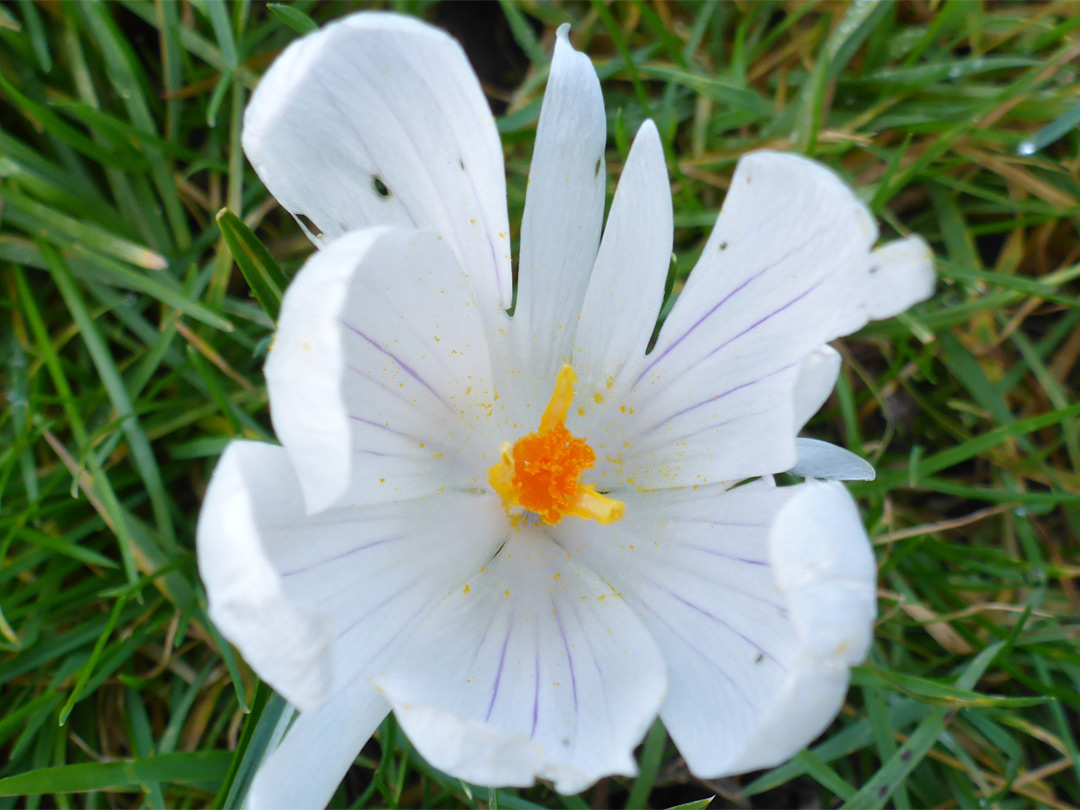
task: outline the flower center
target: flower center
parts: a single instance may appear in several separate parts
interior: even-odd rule
[[[552,396],[542,416],[539,429],[522,437],[515,443],[504,442],[500,448],[501,460],[488,470],[489,481],[508,509],[519,507],[534,513],[546,524],[555,524],[568,515],[607,524],[622,519],[625,512],[625,504],[602,495],[593,487],[579,483],[581,474],[595,465],[595,453],[585,440],[574,436],[564,425],[573,397],[573,386],[576,376],[571,366],[564,364],[558,374]]]

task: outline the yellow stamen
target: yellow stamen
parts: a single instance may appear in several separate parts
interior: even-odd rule
[[[594,487],[579,483],[581,474],[595,465],[595,453],[584,439],[573,436],[565,426],[565,420],[571,406],[576,375],[569,365],[564,364],[558,374],[552,396],[542,416],[539,429],[523,437],[513,444],[505,441],[500,448],[500,461],[488,470],[489,483],[500,496],[508,508],[521,507],[540,516],[544,523],[555,524],[567,515],[607,524],[622,519],[625,512],[625,504],[600,494]]]

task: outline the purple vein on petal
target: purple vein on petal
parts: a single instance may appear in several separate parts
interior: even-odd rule
[[[354,448],[353,453],[358,454],[371,456],[379,458],[401,458],[401,454],[394,454],[364,449]]]
[[[822,228],[813,233],[804,241],[788,250],[775,260],[744,281],[717,303],[703,315],[672,343],[669,345],[642,370],[632,384],[636,386],[653,367],[664,357],[674,349],[688,336],[713,315],[718,309],[762,275],[801,251],[819,237],[826,230]]]
[[[575,714],[575,719],[578,711],[578,697],[575,672],[573,658],[559,611],[557,605],[552,601],[553,612],[563,644],[567,659],[570,673]]]
[[[357,553],[363,551],[391,542],[402,539],[401,535],[387,538],[353,548],[334,556],[299,568],[284,572],[280,575],[283,577],[288,577],[308,571],[326,564],[332,562],[338,561]]]
[[[470,664],[470,668],[475,664],[480,652],[482,649],[489,633],[495,617],[495,612],[490,612],[482,635],[474,651]]]
[[[642,607],[647,610],[657,622],[664,626],[670,634],[681,641],[684,645],[706,661],[710,665],[731,685],[741,700],[749,706],[755,712],[759,711],[756,703],[748,698],[743,691],[742,685],[731,676],[721,665],[706,654],[697,644],[693,643],[682,634],[678,632],[673,625],[661,617],[660,613],[642,601]]]
[[[588,630],[585,621],[575,605],[571,603],[569,607],[570,611],[577,623],[580,630],[598,678],[598,682],[602,685],[607,681],[604,674],[604,670],[589,638]],[[607,689],[603,687],[604,705],[608,728],[613,727],[613,717],[610,702],[610,696]]]
[[[768,409],[763,411],[756,411],[725,420],[721,422],[708,424],[698,429],[676,437],[664,437],[663,441],[665,446],[673,445],[677,442],[684,442],[703,433],[707,433],[730,424],[744,420],[748,420],[768,413]],[[643,431],[643,435],[649,431]]]
[[[368,371],[361,369],[347,363],[345,367],[348,371],[359,376],[364,380],[372,383],[387,393],[409,406],[416,404],[400,392],[400,390],[396,390],[377,378],[371,375]]]
[[[696,550],[734,562],[743,563],[758,566],[766,566],[769,564],[762,560],[758,560],[734,556],[729,554],[702,546],[691,544],[681,544],[686,548]]]
[[[511,612],[506,634],[502,646],[499,664],[497,670],[491,698],[489,704],[485,718],[485,722],[490,719],[499,690],[504,666],[506,653],[511,632],[513,625],[514,613]]]
[[[685,414],[726,397],[743,389],[753,386],[792,368],[802,361],[800,360],[781,367],[753,380],[741,384],[721,393],[696,403],[668,416],[641,432],[641,436],[652,432],[666,424]],[[712,429],[737,420],[733,419],[716,425],[709,425]]]
[[[740,338],[749,333],[762,324],[776,316],[806,297],[825,281],[823,277],[787,303],[765,316],[735,335],[713,348],[705,354],[677,372],[665,381],[665,385],[668,385],[710,358]],[[641,398],[643,404],[655,398],[659,394],[655,392],[650,396]]]
[[[648,578],[642,578],[656,588],[668,594],[681,603],[723,627],[740,638],[778,666],[781,670],[786,671],[785,667],[770,653],[744,634],[716,615],[689,601],[673,591]]]
[[[774,609],[783,617],[787,618],[787,609],[782,605],[764,596],[743,590],[727,582],[712,580],[708,573],[700,568],[685,569],[677,566],[668,566],[672,570],[705,581],[711,588],[727,591],[766,605]],[[677,598],[717,621],[724,623],[718,617],[688,602],[670,591],[667,591]],[[754,565],[767,566],[765,563],[746,560]],[[718,555],[730,559],[736,559],[722,555]]]
[[[417,578],[406,584],[366,611],[359,617],[349,625],[339,631],[336,636],[336,640],[340,640],[359,625],[363,621],[381,608],[385,606],[402,594],[419,584],[421,579]]]
[[[535,681],[534,690],[534,702],[532,716],[532,724],[530,734],[530,738],[534,737],[538,722],[538,713],[540,694],[540,655],[539,640],[537,636],[534,646],[535,663],[534,672]]]
[[[416,438],[404,432],[392,428],[388,425],[376,422],[365,418],[350,414],[348,418],[351,420],[368,425],[377,429],[385,431],[409,440],[416,441]]]
[[[400,641],[403,634],[399,632],[391,634],[384,644],[380,648],[370,655],[366,663],[358,669],[358,673],[364,672],[365,667],[378,660],[381,655],[396,642]],[[431,604],[431,600],[426,600],[421,603],[419,607],[400,624],[400,628],[408,628]],[[344,634],[338,636],[339,642]]]
[[[341,322],[347,329],[367,342],[373,347],[388,357],[410,376],[418,382],[449,410],[453,412],[452,406],[448,403],[413,369],[394,354],[353,325],[343,320]]]

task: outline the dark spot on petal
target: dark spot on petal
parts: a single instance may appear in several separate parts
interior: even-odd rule
[[[374,174],[372,180],[374,189],[379,196],[384,199],[389,198],[391,195],[390,189],[386,185],[381,178],[375,175]]]
[[[321,238],[323,234],[322,230],[315,225],[310,218],[305,215],[300,213],[293,214],[300,222],[305,229],[307,229],[310,234],[316,238]]]
[[[728,246],[728,242],[725,240],[720,242],[719,247],[719,251],[723,252],[724,251],[726,250]]]
[[[602,157],[597,159],[594,170],[594,178],[599,176],[602,163]]]
[[[463,159],[459,158],[459,164],[460,168],[464,171],[465,169],[465,165],[463,161]]]
[[[880,268],[876,265],[874,265],[869,268],[869,273],[872,274],[876,273]]]
[[[756,655],[754,664],[758,664],[763,661],[764,657],[763,653],[760,652]]]

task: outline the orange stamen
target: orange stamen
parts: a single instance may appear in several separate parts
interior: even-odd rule
[[[598,493],[594,487],[583,485],[579,482],[582,473],[594,466],[596,458],[593,450],[584,439],[573,436],[564,423],[573,398],[573,386],[576,376],[572,368],[564,364],[557,377],[553,393],[542,417],[539,429],[521,438],[514,444],[504,443],[500,449],[501,460],[488,470],[489,482],[509,508],[518,506],[538,515],[545,524],[556,524],[566,515],[595,520],[604,524],[620,520],[625,512],[625,505]]]

